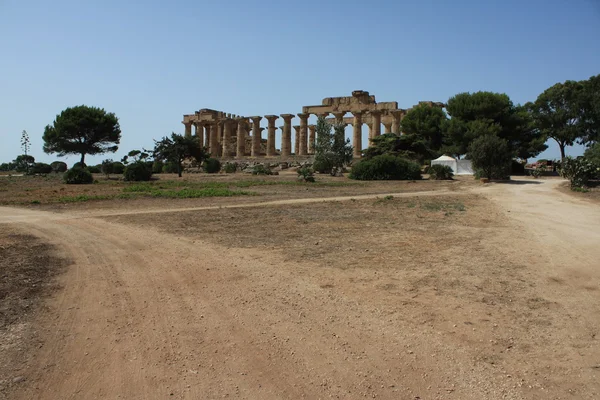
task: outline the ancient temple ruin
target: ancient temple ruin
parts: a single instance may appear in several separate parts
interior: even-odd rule
[[[321,105],[304,106],[301,113],[295,114],[268,115],[264,116],[267,121],[267,138],[263,140],[263,132],[265,128],[260,126],[263,117],[257,116],[246,117],[210,109],[202,109],[192,114],[184,114],[183,121],[186,136],[192,136],[192,126],[194,126],[197,139],[206,146],[213,157],[231,158],[258,157],[273,157],[308,156],[314,153],[316,138],[316,126],[307,124],[311,115],[325,118],[329,122],[353,126],[353,145],[355,157],[360,157],[363,148],[362,137],[362,124],[367,124],[369,130],[368,139],[381,135],[381,124],[385,129],[385,133],[393,133],[400,134],[400,122],[410,109],[400,109],[397,102],[383,102],[377,103],[374,96],[365,91],[358,90],[352,92],[352,96],[324,98]],[[281,131],[281,150],[276,150],[275,142],[277,133],[276,120],[283,118],[283,126],[278,127]],[[418,104],[426,104],[432,107],[446,107],[443,103],[427,101]],[[292,150],[292,126],[295,131],[294,147]],[[292,120],[298,116],[300,125],[293,125]],[[347,117],[348,112],[353,115]]]

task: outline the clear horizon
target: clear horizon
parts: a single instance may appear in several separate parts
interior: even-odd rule
[[[207,107],[241,115],[298,114],[305,105],[319,104],[324,97],[348,96],[354,90],[367,90],[379,101],[398,101],[400,108],[408,108],[421,101],[446,101],[455,94],[483,90],[507,93],[516,104],[534,100],[541,92],[559,81],[586,79],[600,73],[600,3],[590,0],[560,1],[496,1],[484,3],[472,0],[449,3],[438,1],[409,2],[383,1],[374,5],[356,1],[308,2],[283,4],[273,1],[191,2],[148,2],[143,6],[113,1],[103,1],[101,6],[73,1],[41,2],[0,1],[0,49],[4,61],[0,66],[0,110],[0,163],[11,161],[21,152],[20,133],[26,129],[32,142],[31,154],[42,163],[60,159],[42,152],[42,132],[64,108],[82,104],[101,107],[118,115],[123,133],[119,152],[86,158],[92,165],[106,158],[119,159],[132,149],[153,148],[153,140],[174,132],[183,133],[182,116]],[[548,149],[536,158],[560,158],[557,144],[551,140]],[[581,145],[567,148],[567,155],[580,155],[583,150]],[[60,158],[70,164],[78,161],[78,155]],[[362,143],[367,143],[365,126]]]

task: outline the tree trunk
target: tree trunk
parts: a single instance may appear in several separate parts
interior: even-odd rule
[[[561,162],[563,162],[565,157],[565,145],[559,143],[560,150],[561,156]]]
[[[178,177],[180,177],[181,179],[182,175],[182,171],[181,162],[179,162],[178,165]]]
[[[81,154],[81,158],[80,162],[82,167],[84,167],[84,165],[85,153],[83,153]]]

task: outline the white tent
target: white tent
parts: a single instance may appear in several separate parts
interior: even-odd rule
[[[455,175],[473,175],[473,171],[472,166],[470,160],[457,160],[449,156],[443,155],[436,159],[431,161],[431,165],[446,165],[450,167]]]

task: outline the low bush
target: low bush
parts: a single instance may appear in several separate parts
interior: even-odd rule
[[[91,173],[87,169],[75,166],[65,172],[63,176],[63,179],[66,184],[89,184],[93,183],[93,177]]]
[[[128,165],[127,166],[124,171],[124,181],[149,181],[152,176],[152,170],[147,163],[138,161],[139,162],[134,162]]]
[[[214,158],[208,158],[204,161],[203,166],[203,168],[206,173],[217,173],[219,172],[221,168],[221,164],[219,160]]]
[[[600,167],[582,157],[575,158],[567,157],[562,161],[560,172],[561,176],[569,180],[572,188],[581,188],[587,186],[590,180],[600,176]]]
[[[48,164],[44,163],[35,163],[31,168],[29,172],[31,174],[47,174],[52,172],[52,166]]]
[[[353,166],[349,178],[359,180],[415,180],[421,178],[419,164],[402,158],[390,155],[379,155],[367,160],[362,160]]]
[[[74,164],[73,164],[72,168],[76,168],[74,167],[81,168],[87,168],[87,165],[85,163],[77,162]]]
[[[155,160],[152,164],[152,170],[153,174],[155,174],[162,173],[163,171],[164,165],[165,165],[163,161],[159,160]]]
[[[176,163],[169,162],[165,162],[162,168],[162,172],[165,173],[178,173],[178,167]]]
[[[125,167],[124,163],[118,162],[118,161],[113,163],[113,169],[112,173],[117,174],[119,175],[124,173]]]
[[[429,179],[434,180],[451,180],[454,175],[453,171],[451,167],[447,165],[442,165],[437,164],[431,165],[428,169]]]
[[[93,166],[88,166],[87,168],[90,173],[101,173],[101,165],[97,165]]]
[[[66,171],[67,171],[68,168],[66,163],[61,161],[55,161],[50,164],[51,167],[53,172],[58,173],[62,173]]]
[[[324,174],[325,173],[329,174],[332,171],[333,167],[333,163],[330,162],[326,159],[315,159],[312,166],[314,171]]]
[[[109,159],[102,161],[101,168],[101,172],[105,175],[107,179],[110,177],[110,174],[114,173],[114,161],[110,159]]]
[[[252,175],[272,175],[272,173],[270,169],[262,164],[258,164],[254,166],[252,171]]]
[[[237,163],[229,163],[229,162],[224,165],[224,172],[227,173],[235,173],[237,170]]]
[[[314,172],[311,168],[307,167],[302,167],[297,170],[298,176],[298,180],[300,180],[306,182],[315,182],[314,173]]]

